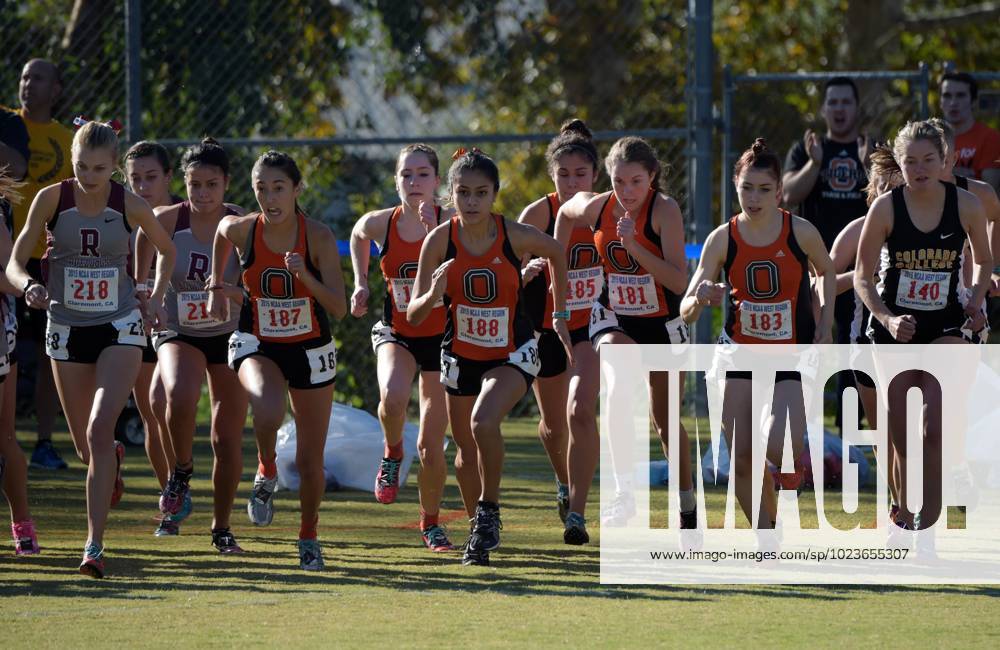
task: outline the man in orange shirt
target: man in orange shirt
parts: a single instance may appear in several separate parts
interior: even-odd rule
[[[25,64],[19,83],[19,99],[22,107],[17,111],[27,130],[30,154],[22,190],[23,200],[14,207],[14,239],[26,223],[29,208],[36,194],[43,188],[72,176],[71,147],[73,132],[52,118],[53,107],[63,89],[58,69],[52,62],[42,59],[32,59]],[[32,346],[36,352],[35,401],[38,437],[31,459],[31,467],[50,469],[61,469],[67,466],[50,440],[58,407],[58,396],[44,347],[44,338],[46,327],[46,312],[39,310],[26,308],[23,299],[18,299],[19,338],[31,339],[30,345],[18,345],[18,353]],[[40,238],[26,267],[36,280],[41,280],[41,259],[45,250],[45,240]]]
[[[1000,133],[975,119],[972,109],[978,96],[978,85],[973,76],[967,73],[947,73],[941,77],[941,107],[946,121],[954,128],[956,136],[955,142],[958,159],[954,169],[956,175],[983,180],[989,183],[996,189],[1000,188]]]

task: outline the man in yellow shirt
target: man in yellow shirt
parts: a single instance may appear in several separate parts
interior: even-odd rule
[[[43,188],[72,176],[71,147],[73,131],[52,119],[52,109],[62,90],[59,71],[52,62],[41,59],[32,59],[24,66],[19,85],[20,115],[28,131],[30,155],[22,193],[24,198],[14,211],[14,237],[18,235],[25,224],[30,206],[36,194]],[[18,299],[19,337],[33,340],[37,363],[35,382],[35,401],[38,438],[31,460],[31,467],[61,469],[67,466],[51,442],[52,431],[58,407],[58,397],[44,346],[46,315],[44,311],[26,308],[23,299]],[[36,245],[27,267],[33,277],[41,281],[41,259],[45,251],[45,241],[43,237]]]

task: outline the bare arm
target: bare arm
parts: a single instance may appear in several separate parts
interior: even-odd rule
[[[687,269],[684,248],[683,218],[678,205],[673,199],[667,198],[666,201],[657,201],[653,216],[655,229],[658,224],[662,257],[653,253],[636,242],[634,235],[634,222],[629,233],[620,227],[622,242],[628,253],[647,271],[652,275],[656,282],[676,294],[682,294],[688,286]]]
[[[239,242],[241,246],[246,242],[250,228],[256,218],[255,214],[244,217],[231,215],[223,218],[220,222],[213,240],[212,272],[207,284],[209,294],[207,308],[216,320],[224,322],[229,320],[229,301],[226,295],[224,280],[224,272],[235,247],[234,242]]]
[[[381,243],[385,241],[391,210],[380,210],[365,214],[355,223],[350,236],[349,245],[353,271],[355,288],[351,298],[351,314],[356,317],[363,317],[367,312],[367,302],[369,297],[368,276],[370,265],[371,241]]]
[[[48,221],[55,213],[58,207],[60,192],[58,184],[42,189],[35,197],[30,207],[26,222],[15,242],[9,263],[6,269],[6,276],[12,285],[23,290],[31,277],[25,267]],[[41,309],[46,308],[48,301],[47,291],[44,286],[37,284],[24,296],[30,307]]]
[[[818,294],[821,299],[821,312],[819,321],[816,326],[815,343],[831,343],[835,299],[836,295],[836,275],[834,269],[834,265],[818,231],[812,224],[795,216],[793,223],[793,229],[795,237],[800,247],[807,255],[818,282]]]
[[[972,252],[975,265],[975,272],[972,288],[972,294],[965,311],[978,311],[990,287],[990,283],[993,263],[987,232],[986,215],[982,202],[974,195],[970,193],[959,193],[959,206],[961,222],[967,233]]]
[[[13,247],[13,242],[9,231],[4,227],[0,227],[0,263],[5,269],[8,265]],[[8,280],[6,274],[0,273],[0,292],[18,296],[22,295],[22,287],[16,286]]]
[[[783,201],[785,205],[791,206],[800,204],[808,197],[819,178],[822,161],[822,148],[818,134],[810,129],[805,132],[802,142],[808,157],[803,167],[797,170],[786,171],[782,178]]]
[[[454,259],[443,263],[446,251],[448,235],[450,226],[447,221],[430,232],[423,242],[419,256],[418,269],[411,298],[407,311],[407,321],[413,325],[420,325],[429,316],[438,300],[442,298],[447,288],[447,271]]]
[[[836,296],[853,289],[854,265],[861,232],[864,222],[864,217],[860,217],[847,225],[836,238],[830,253],[836,275]]]
[[[725,260],[728,241],[727,232],[728,225],[724,224],[714,230],[707,238],[699,262],[680,307],[680,313],[685,323],[691,324],[698,320],[705,306],[720,306],[725,291],[724,286],[716,282]]]
[[[341,319],[347,314],[347,305],[344,281],[336,239],[329,227],[313,220],[307,220],[307,234],[312,265],[320,272],[319,278],[309,271],[302,259],[297,254],[286,254],[286,266],[309,290],[322,307],[336,319]]]
[[[154,215],[152,210],[143,199],[127,191],[125,197],[125,208],[128,220],[131,226],[141,228],[155,248],[158,254],[157,259],[155,283],[150,296],[150,304],[162,309],[163,300],[174,267],[176,255],[176,249],[172,239]]]
[[[554,229],[554,237],[565,250],[569,243],[573,228],[579,225],[594,226],[599,215],[600,207],[603,202],[602,195],[598,195],[588,192],[579,192],[567,202],[561,206],[557,214]]]
[[[881,249],[889,235],[892,227],[891,196],[883,195],[873,203],[864,222],[859,242],[854,275],[854,288],[874,317],[884,326],[893,316],[876,290],[874,279],[880,257]]]

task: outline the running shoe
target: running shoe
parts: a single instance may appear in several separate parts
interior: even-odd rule
[[[609,505],[601,514],[601,523],[603,526],[622,527],[636,514],[636,508],[634,499],[634,495],[630,492],[616,492]]]
[[[969,508],[974,509],[978,503],[979,497],[979,490],[977,485],[967,463],[963,463],[962,465],[953,469],[951,476],[953,484],[955,497],[962,505],[958,506],[960,512],[965,512]]]
[[[680,527],[682,530],[687,529],[697,529],[698,525],[697,508],[688,512],[680,512]]]
[[[117,506],[123,496],[125,488],[122,473],[122,467],[125,454],[124,444],[116,440],[114,442],[114,450],[116,458],[116,476],[113,491],[111,497],[111,508]]]
[[[913,545],[913,530],[909,525],[902,521],[898,521],[889,525],[889,531],[886,544],[886,549],[911,549]]]
[[[320,571],[324,569],[324,564],[321,547],[317,540],[313,539],[301,539],[297,542],[300,561],[300,568],[307,571]]]
[[[175,536],[179,534],[179,525],[183,521],[191,514],[193,507],[190,491],[185,494],[181,510],[175,515],[163,515],[157,528],[154,532],[154,536],[160,537],[165,536]]]
[[[11,525],[12,534],[15,544],[15,554],[18,556],[24,556],[38,554],[40,550],[33,521],[27,520],[20,522],[13,522]]]
[[[244,551],[238,544],[229,527],[221,529],[212,529],[212,546],[216,548],[221,554],[242,554]]]
[[[559,516],[562,522],[565,523],[569,512],[569,492],[568,485],[562,483],[557,480],[557,500]]]
[[[39,440],[36,444],[32,453],[30,464],[30,468],[56,470],[65,469],[68,467],[50,440]]]
[[[500,544],[499,532],[502,528],[502,523],[500,517],[499,505],[484,501],[480,501],[474,516],[473,530],[469,539],[469,549],[488,551],[498,548]]]
[[[190,473],[185,477],[179,476],[175,470],[170,473],[166,487],[163,490],[160,497],[159,504],[160,511],[166,515],[179,515],[184,509],[186,503],[190,504]],[[182,520],[186,515],[177,520]]]
[[[914,532],[916,558],[920,561],[924,562],[936,560],[938,558],[936,548],[936,533],[933,527],[926,529],[921,529]]]
[[[158,537],[171,536],[175,536],[179,535],[179,521],[174,521],[171,515],[163,515],[158,526],[154,532],[154,536]]]
[[[565,520],[564,539],[564,543],[571,545],[582,545],[590,542],[589,535],[586,529],[586,525],[584,517],[580,514],[575,512],[569,512]]]
[[[384,504],[391,504],[396,500],[399,488],[399,473],[402,461],[401,459],[383,458],[375,481],[374,493],[377,502]]]
[[[274,512],[273,495],[277,487],[277,476],[268,479],[258,472],[255,475],[253,491],[247,505],[247,513],[252,524],[259,526],[268,526],[272,521]]]
[[[471,534],[469,540],[466,542],[462,559],[462,564],[466,566],[489,566],[490,564],[488,551],[481,549],[476,549],[472,547],[473,537]]]
[[[98,579],[103,578],[105,574],[104,555],[104,549],[89,541],[85,547],[82,563],[79,568],[80,573]]]
[[[804,477],[804,467],[797,459],[794,464],[794,472],[789,474],[781,473],[777,474],[779,484],[781,489],[786,490],[797,490],[801,487]]]
[[[450,541],[447,536],[446,531],[439,525],[435,524],[422,531],[422,538],[426,547],[432,551],[437,552],[445,552],[457,549]]]

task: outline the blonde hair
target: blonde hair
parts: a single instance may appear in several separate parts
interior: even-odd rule
[[[879,176],[890,181],[897,175],[902,183],[902,169],[899,162],[904,156],[907,147],[917,140],[927,140],[935,147],[943,162],[945,158],[946,143],[944,130],[932,119],[915,122],[907,122],[892,141],[875,148],[870,158],[870,175]],[[869,190],[875,186],[870,181]]]
[[[955,132],[953,127],[947,121],[937,117],[927,120],[933,125],[939,129],[942,133],[949,150],[954,149],[955,141]]]
[[[885,189],[880,190],[880,185],[884,185],[891,189],[901,185],[903,181],[901,170],[893,155],[892,150],[885,144],[880,144],[871,152],[868,174],[869,182],[865,189],[867,205],[870,206]]]
[[[81,150],[85,148],[89,149],[106,148],[110,150],[113,158],[117,160],[118,154],[118,138],[116,132],[110,125],[96,121],[88,121],[77,130],[74,136],[71,149],[72,154],[75,158]]]
[[[22,196],[18,190],[26,183],[17,181],[7,173],[8,167],[4,166],[0,168],[0,199],[4,199],[14,204],[20,203]]]

